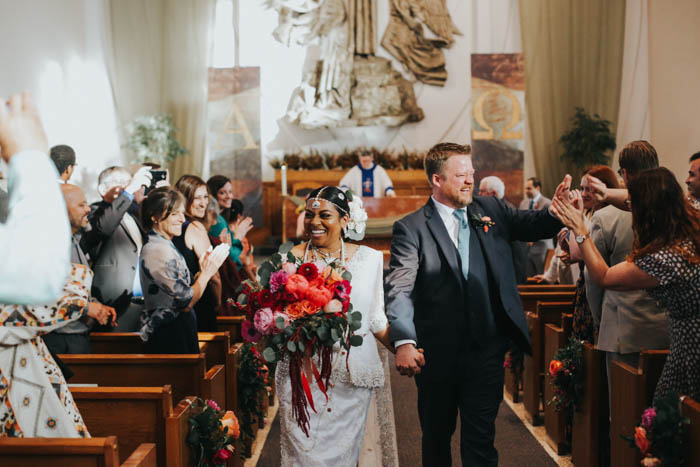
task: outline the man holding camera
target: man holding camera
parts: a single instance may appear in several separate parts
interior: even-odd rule
[[[92,293],[99,301],[115,308],[118,318],[116,327],[105,329],[120,332],[133,332],[139,329],[139,319],[143,306],[143,295],[141,290],[138,267],[138,258],[146,237],[141,229],[138,211],[146,189],[152,185],[152,175],[149,167],[142,167],[132,176],[125,168],[114,166],[104,170],[98,177],[98,191],[104,200],[92,205],[92,210],[89,219],[92,229],[91,235],[84,245],[92,256],[94,275]]]

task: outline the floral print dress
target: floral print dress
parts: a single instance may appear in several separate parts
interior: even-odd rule
[[[89,437],[87,429],[69,391],[63,375],[50,354],[40,335],[48,333],[80,318],[86,313],[93,272],[83,265],[73,264],[63,295],[55,304],[42,306],[0,305],[0,437]]]

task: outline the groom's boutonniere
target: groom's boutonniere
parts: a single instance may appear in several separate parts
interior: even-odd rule
[[[475,227],[481,227],[485,233],[488,232],[489,228],[495,226],[495,222],[492,221],[490,217],[479,214],[474,214],[471,216],[474,223]]]

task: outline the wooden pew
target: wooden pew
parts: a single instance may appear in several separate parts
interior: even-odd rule
[[[569,429],[568,425],[570,421],[565,410],[557,411],[554,403],[549,403],[552,399],[554,395],[553,386],[551,383],[551,378],[548,373],[548,364],[554,357],[559,350],[567,345],[571,334],[572,318],[572,314],[562,314],[560,326],[549,324],[545,324],[544,365],[545,378],[544,376],[544,421],[547,437],[547,441],[551,448],[559,455],[566,453],[570,448],[567,433]]]
[[[167,432],[167,420],[174,416],[172,401],[172,391],[170,385],[160,387],[70,387],[71,392],[91,436],[104,437],[112,435],[117,436],[121,447],[120,462],[124,462],[126,455],[143,442],[155,443],[158,465],[166,466],[166,453],[170,451],[177,452],[180,443],[185,443],[185,439],[177,438],[176,444],[166,445]],[[187,418],[179,421],[187,425]],[[174,437],[170,436],[172,444]]]
[[[230,337],[232,343],[243,342],[242,333],[242,323],[246,320],[245,316],[217,316],[217,327],[220,332],[225,331],[229,331]]]
[[[210,368],[219,365],[223,365],[225,369],[226,398],[218,401],[225,409],[235,411],[237,407],[237,379],[238,353],[242,344],[231,345],[230,335],[228,331],[212,333],[197,333],[200,346],[200,351],[206,355],[206,367]],[[143,344],[137,333],[90,333],[91,346],[96,353],[143,354]]]
[[[225,401],[225,371],[223,365],[216,365],[206,371],[205,354],[179,355],[157,354],[148,355],[130,354],[91,354],[87,355],[67,354],[59,356],[74,373],[70,383],[98,384],[100,386],[159,387],[168,384],[172,386],[173,400],[181,400],[188,396],[196,396],[217,401]]]
[[[583,355],[583,392],[580,410],[574,412],[572,428],[572,462],[577,467],[596,467],[600,464],[601,456],[607,457],[607,451],[609,428],[608,390],[605,352],[598,350],[592,345],[584,342]]]
[[[539,293],[548,292],[563,292],[561,293],[574,292],[575,290],[575,285],[569,284],[523,284],[517,286],[518,292],[535,292]]]
[[[542,398],[543,380],[545,368],[544,357],[544,329],[546,324],[561,323],[561,315],[571,311],[573,302],[538,302],[536,306],[536,312],[526,312],[526,319],[530,330],[532,350],[532,355],[524,355],[523,382],[523,400],[527,420],[533,425],[538,425],[541,421],[539,415]],[[554,293],[555,297],[562,294]]]
[[[613,362],[611,369],[611,412],[610,417],[611,465],[616,467],[639,466],[641,459],[637,450],[631,447],[620,435],[628,436],[633,435],[635,426],[640,420],[642,411],[651,405],[655,388],[669,352],[664,350],[646,351],[641,351],[637,369],[621,362]]]
[[[85,439],[79,438],[8,438],[0,439],[0,465],[16,467],[35,467],[39,465],[47,465],[53,467],[125,467],[156,467],[156,450],[155,445],[148,443],[140,444],[123,463],[119,463],[117,440],[115,435],[103,438],[98,437]]]
[[[575,293],[570,291],[560,292],[541,292],[521,292],[519,293],[524,312],[536,312],[538,302],[573,302]]]
[[[688,433],[686,445],[685,461],[685,465],[692,466],[700,465],[700,403],[689,397],[685,397],[681,406],[681,414],[690,420],[690,425],[688,428]]]

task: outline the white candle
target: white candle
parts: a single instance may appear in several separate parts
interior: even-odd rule
[[[281,185],[282,197],[287,196],[287,166],[288,165],[284,164],[281,167]]]

